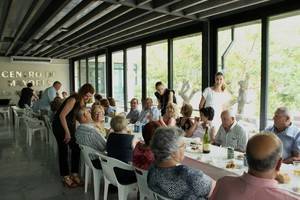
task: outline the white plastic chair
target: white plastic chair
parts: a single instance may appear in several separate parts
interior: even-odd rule
[[[80,149],[81,149],[85,164],[85,193],[87,192],[87,188],[88,186],[90,169],[92,169],[93,174],[94,190],[94,199],[97,200],[99,199],[100,186],[102,174],[102,170],[96,169],[93,165],[89,156],[90,155],[95,155],[99,156],[99,153],[95,150],[87,146],[83,145],[79,145]]]
[[[171,199],[170,199],[159,194],[153,191],[151,191],[155,200],[173,200]]]
[[[151,191],[148,186],[147,181],[147,179],[148,171],[140,169],[141,168],[134,167],[135,169],[135,173],[137,178],[137,182],[139,190],[140,196],[140,200],[149,199],[153,199],[153,196]]]
[[[51,123],[49,117],[47,115],[43,115],[43,118],[48,131],[47,133],[48,133],[49,144],[53,150],[56,156],[57,150],[57,145],[55,137],[53,133],[53,131]]]
[[[41,139],[43,140],[45,134],[46,138],[46,142],[47,140],[48,142],[47,129],[45,126],[43,121],[33,118],[27,117],[29,116],[24,116],[24,120],[26,128],[26,135],[27,141],[30,147],[31,147],[32,141],[32,136],[33,136],[35,132],[39,131],[41,134]]]
[[[12,108],[12,112],[14,117],[14,128],[18,130],[20,125],[20,120],[22,119],[23,121],[24,117],[24,110],[22,109],[18,109]]]
[[[10,107],[0,107],[0,114],[4,115],[3,116],[4,121],[8,121],[9,123],[10,119]]]
[[[108,188],[110,184],[114,185],[114,186],[118,187],[118,199],[121,200],[127,200],[128,194],[132,191],[137,191],[138,187],[137,183],[127,184],[129,185],[123,185],[119,183],[116,177],[116,175],[114,171],[114,168],[118,168],[130,171],[134,171],[132,166],[121,161],[101,154],[99,155],[103,172],[104,176],[104,200],[107,200],[108,192]]]

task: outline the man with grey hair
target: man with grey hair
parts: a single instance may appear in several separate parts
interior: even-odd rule
[[[299,161],[300,159],[300,131],[296,126],[292,124],[291,116],[287,108],[285,107],[279,107],[275,112],[273,117],[274,125],[270,127],[266,128],[266,131],[272,132],[278,136],[283,144],[283,162],[289,164],[293,163],[293,161]]]
[[[222,123],[218,131],[214,142],[216,145],[220,145],[226,147],[233,147],[235,150],[243,152],[245,151],[245,149],[247,141],[247,135],[245,129],[241,126],[238,123],[235,119],[233,112],[228,110],[224,110],[221,114],[221,117]]]
[[[151,143],[151,149],[155,158],[155,165],[151,166],[148,172],[148,185],[151,190],[165,197],[172,199],[182,199],[186,200],[195,199],[207,199],[213,190],[215,182],[200,170],[196,170],[187,166],[181,164],[184,158],[185,144],[183,138],[185,133],[182,129],[171,127],[164,127],[156,130]]]
[[[99,132],[92,122],[92,120],[90,112],[86,107],[83,107],[76,112],[76,118],[79,122],[80,124],[77,129],[75,133],[76,141],[79,145],[84,145],[104,153],[106,146],[106,141]],[[100,169],[101,169],[101,166],[99,158],[95,155],[90,155],[91,160],[95,168]]]
[[[260,133],[262,134],[257,134],[251,138],[248,142],[246,150],[246,158],[249,166],[248,173],[244,173],[241,177],[226,176],[218,180],[212,196],[209,200],[230,200],[251,199],[274,200],[294,200],[299,199],[288,192],[279,188],[278,187],[275,178],[279,172],[282,160],[281,156],[282,154],[282,144],[280,140],[276,135],[268,133]]]

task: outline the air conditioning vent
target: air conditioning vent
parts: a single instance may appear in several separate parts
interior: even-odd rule
[[[52,59],[51,58],[37,57],[32,57],[16,56],[12,56],[11,58],[11,62],[35,62],[42,63],[40,62],[45,63],[51,63]]]

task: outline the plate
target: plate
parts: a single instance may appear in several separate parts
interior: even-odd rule
[[[193,153],[201,153],[202,151],[202,146],[198,146],[200,147],[197,149],[193,149],[191,148],[193,147],[189,146],[187,147],[186,148],[186,152]]]

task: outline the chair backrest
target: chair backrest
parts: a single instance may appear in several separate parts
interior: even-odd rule
[[[132,166],[119,160],[118,160],[102,154],[100,154],[99,157],[100,159],[103,172],[105,178],[109,180],[110,183],[116,186],[121,185],[118,181],[116,177],[116,175],[114,171],[114,168],[118,168],[130,171],[134,171]]]
[[[47,115],[43,115],[43,118],[45,122],[45,124],[49,132],[53,133],[52,127],[49,116]]]
[[[136,176],[139,189],[140,193],[142,193],[148,196],[149,198],[151,195],[151,191],[148,186],[147,181],[147,179],[148,171],[134,167],[135,168],[134,172],[135,171]]]
[[[155,200],[173,200],[171,199],[170,199],[159,194],[155,192],[151,191]]]
[[[36,127],[41,126],[39,127],[44,127],[45,125],[44,121],[36,119],[37,118],[32,118],[28,116],[24,116],[24,120],[25,124],[28,128]]]
[[[79,145],[80,149],[82,150],[82,154],[84,158],[85,163],[91,168],[95,168],[92,163],[90,157],[90,155],[95,155],[99,156],[100,154],[99,152],[92,148],[85,145]]]

